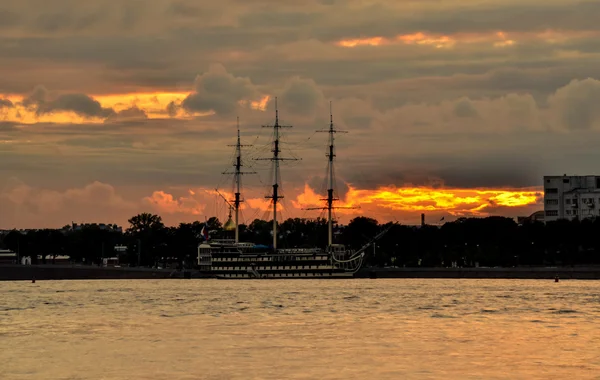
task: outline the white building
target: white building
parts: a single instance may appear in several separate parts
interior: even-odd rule
[[[582,219],[600,216],[600,176],[544,176],[544,204],[545,222],[561,219]]]

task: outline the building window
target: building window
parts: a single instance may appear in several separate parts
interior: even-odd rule
[[[600,188],[600,177],[596,177],[596,188]]]
[[[548,194],[556,194],[558,193],[558,189],[556,188],[547,188],[546,190],[545,188],[545,193]]]
[[[546,216],[558,216],[558,210],[547,210],[546,212]]]
[[[558,199],[547,199],[546,201],[546,205],[558,205]]]
[[[582,203],[588,205],[593,205],[595,203],[595,199],[593,198],[582,198]]]
[[[573,211],[569,210],[566,210],[566,215],[571,215],[571,212]]]
[[[565,204],[570,205],[571,203],[571,199],[565,199]]]
[[[570,180],[571,179],[563,179],[563,183],[565,184],[569,184]]]

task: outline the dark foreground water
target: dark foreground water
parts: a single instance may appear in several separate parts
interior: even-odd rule
[[[117,281],[76,281],[0,282],[0,379],[12,380],[149,379],[478,379],[600,379],[600,282],[532,280],[521,281],[503,280],[295,280],[240,281],[198,280],[121,280]]]

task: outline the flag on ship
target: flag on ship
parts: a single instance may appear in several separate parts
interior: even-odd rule
[[[209,237],[208,230],[206,224],[202,227],[201,234],[204,240],[207,241],[208,241]]]

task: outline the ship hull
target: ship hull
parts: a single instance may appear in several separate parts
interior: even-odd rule
[[[268,277],[262,278],[250,277],[240,278],[220,276],[216,276],[215,278],[221,280],[320,280],[324,279],[339,280],[352,279],[356,278],[352,275],[348,276],[343,276],[333,276],[311,277]]]
[[[297,280],[306,279],[349,279],[354,278],[354,273],[348,272],[344,272],[328,274],[314,274],[299,272],[300,273],[287,274],[273,274],[271,273],[263,274],[259,277],[253,275],[249,273],[235,274],[222,274],[214,276],[218,279],[235,280],[247,280],[251,279],[262,280],[274,279],[278,280],[299,279]]]
[[[349,263],[342,264],[335,259],[330,252],[319,249],[286,249],[268,252],[258,252],[250,247],[222,244],[204,244],[199,246],[198,257],[198,264],[201,271],[219,279],[340,279],[353,278],[355,273],[360,267],[363,259],[350,260]]]

